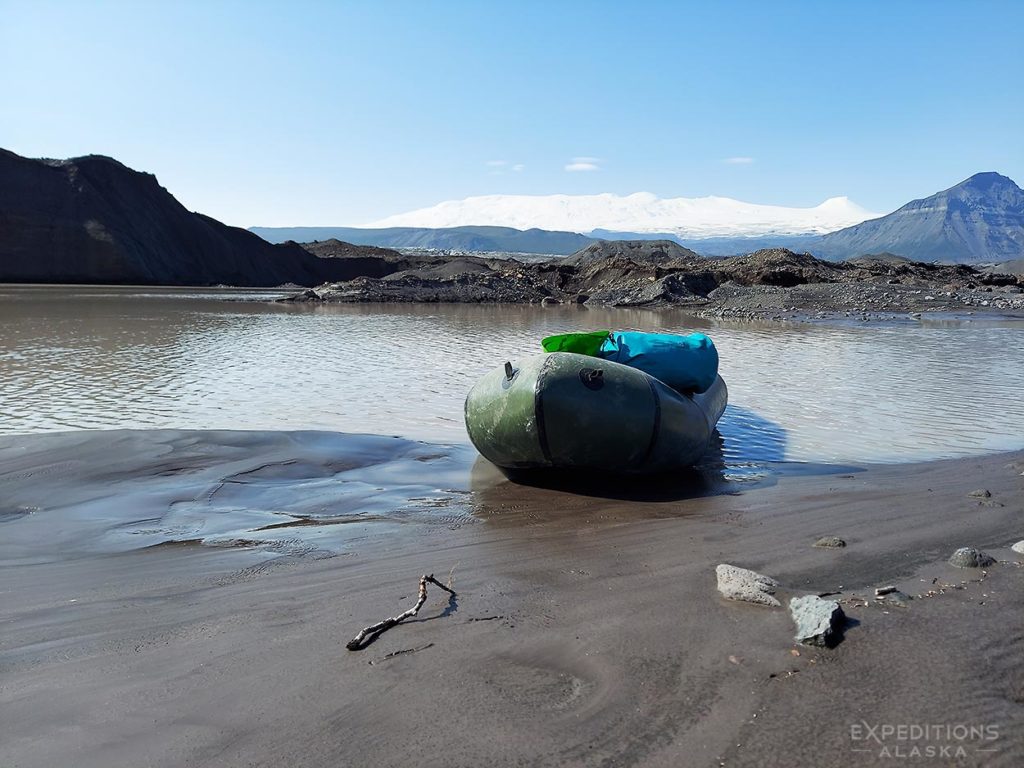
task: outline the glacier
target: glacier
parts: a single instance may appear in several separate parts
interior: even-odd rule
[[[868,211],[846,197],[832,197],[817,206],[805,208],[755,204],[717,196],[693,198],[661,198],[646,191],[627,195],[606,193],[591,195],[486,195],[442,202],[433,206],[391,216],[361,226],[369,228],[409,227],[442,228],[462,226],[501,226],[524,230],[535,228],[585,234],[596,231],[672,234],[682,238],[741,237],[822,234],[835,231],[883,215]]]

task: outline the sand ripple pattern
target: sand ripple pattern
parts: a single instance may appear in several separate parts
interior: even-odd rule
[[[676,311],[586,310],[564,307],[408,306],[292,307],[251,301],[267,294],[226,294],[241,301],[222,301],[224,292],[114,289],[5,288],[0,297],[0,434],[115,428],[189,428],[320,429],[389,434],[439,441],[465,441],[462,412],[464,394],[481,374],[504,361],[537,351],[539,338],[552,332],[604,328],[710,332],[719,348],[732,403],[721,425],[726,465],[739,468],[777,461],[832,462],[897,461],[968,455],[1024,446],[1024,325],[1019,321],[830,326],[697,321]]]

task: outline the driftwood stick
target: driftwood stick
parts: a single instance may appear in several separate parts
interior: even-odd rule
[[[422,580],[433,584],[439,587],[455,597],[458,594],[451,588],[454,568],[453,568],[449,578],[449,584],[445,585],[436,580],[433,574],[422,577]]]
[[[350,641],[346,644],[346,648],[351,651],[361,650],[364,646],[364,641],[370,642],[385,631],[407,619],[416,615],[427,600],[427,583],[434,584],[452,595],[456,596],[455,592],[449,587],[441,583],[431,574],[422,576],[419,582],[418,598],[416,604],[411,608],[395,617],[387,618],[363,629]]]

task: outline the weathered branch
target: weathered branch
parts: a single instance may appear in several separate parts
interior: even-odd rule
[[[346,644],[346,648],[351,651],[360,650],[385,631],[407,619],[416,615],[427,600],[427,584],[431,583],[441,588],[453,596],[457,596],[454,590],[435,579],[434,574],[422,576],[419,583],[418,599],[413,607],[397,616],[385,619],[363,629],[350,641]]]

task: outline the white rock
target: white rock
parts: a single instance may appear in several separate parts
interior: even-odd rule
[[[780,607],[781,603],[773,596],[779,584],[773,579],[753,571],[726,564],[721,564],[716,567],[717,585],[719,592],[728,599],[775,607]]]
[[[1024,554],[1024,541],[1020,541],[1015,544],[1010,548],[1017,553]]]

